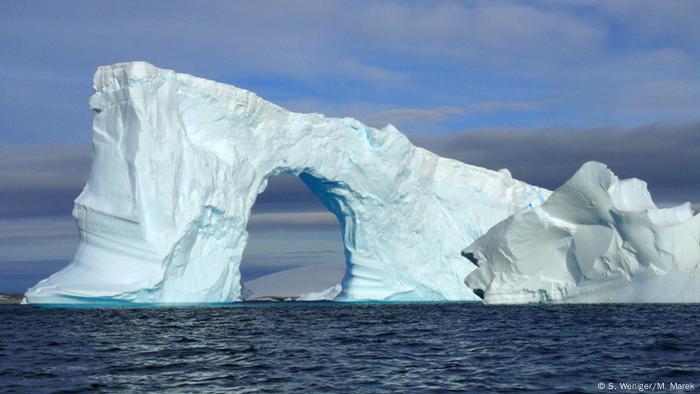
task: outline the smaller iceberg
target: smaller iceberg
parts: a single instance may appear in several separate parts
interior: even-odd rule
[[[332,299],[340,293],[342,289],[340,283],[346,271],[345,265],[339,263],[319,263],[296,267],[279,271],[256,278],[243,284],[242,298],[246,300],[274,299],[307,300],[321,300]]]
[[[334,285],[327,289],[317,292],[311,292],[303,294],[299,296],[298,301],[330,301],[335,299],[342,291],[342,287],[340,283]]]
[[[538,207],[517,213],[497,224],[461,253],[478,267],[466,277],[465,283],[488,304],[542,303],[573,303],[700,302],[700,214],[694,215],[689,203],[666,209],[657,208],[648,192],[646,183],[637,179],[619,180],[603,163],[587,162],[570,179]]]

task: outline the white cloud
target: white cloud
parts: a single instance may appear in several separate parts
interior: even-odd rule
[[[48,140],[76,126],[73,139],[87,141],[89,124],[86,101],[90,91],[88,82],[96,65],[141,58],[157,65],[247,87],[262,87],[260,93],[293,102],[310,98],[342,109],[334,114],[369,120],[374,113],[399,109],[429,109],[436,106],[463,107],[470,101],[556,101],[564,110],[565,126],[578,126],[579,119],[615,119],[608,109],[626,107],[630,112],[620,116],[629,124],[640,111],[634,97],[657,106],[644,108],[644,122],[679,117],[689,120],[700,97],[697,75],[700,41],[700,26],[695,19],[700,10],[700,3],[671,1],[557,2],[478,1],[462,2],[361,2],[312,0],[294,3],[282,1],[252,2],[210,2],[206,8],[192,3],[139,2],[126,7],[118,3],[73,8],[51,3],[32,8],[31,0],[4,7],[0,19],[0,117],[5,119],[19,112],[24,120],[10,124],[22,130],[0,136],[0,140],[31,138],[28,129]],[[352,105],[373,108],[354,111]],[[432,117],[437,115],[424,112],[415,116]],[[41,116],[29,116],[40,110]]]
[[[425,126],[434,123],[457,117],[467,116],[471,114],[487,112],[508,111],[526,111],[539,108],[542,104],[530,101],[518,102],[492,101],[475,102],[470,105],[461,107],[457,106],[444,106],[429,108],[394,108],[380,111],[372,114],[365,117],[367,123],[372,126],[377,127],[382,127],[388,124],[411,128],[417,125]]]
[[[390,123],[397,125],[401,125],[407,123],[425,123],[442,121],[451,117],[464,115],[467,109],[458,107],[444,106],[445,107],[423,108],[396,108],[384,110],[373,114],[368,120],[368,124],[379,127]]]
[[[607,32],[606,26],[601,23],[554,9],[548,9],[523,3],[503,2],[448,3],[373,3],[362,12],[367,18],[382,22],[366,25],[365,33],[379,46],[405,52],[445,58],[444,60],[486,64],[504,64],[515,60],[519,64],[530,59],[543,60],[558,57],[578,58],[602,49]]]

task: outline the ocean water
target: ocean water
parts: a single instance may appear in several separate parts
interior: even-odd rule
[[[662,383],[667,391],[671,383],[696,385],[700,382],[700,305],[573,305],[487,306],[476,303],[356,304],[317,303],[246,303],[233,306],[69,309],[11,305],[0,305],[0,392],[46,392],[60,390],[75,392],[173,391],[188,392],[369,392],[503,392],[524,391],[547,392],[604,392],[641,391],[637,389],[626,390],[620,384]]]

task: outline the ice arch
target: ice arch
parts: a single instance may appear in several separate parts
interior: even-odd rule
[[[379,130],[365,126],[357,120],[327,118],[322,115],[291,113],[242,89],[135,62],[99,67],[94,79],[95,93],[89,102],[96,113],[93,128],[93,161],[88,182],[75,203],[74,213],[81,236],[72,264],[27,291],[27,303],[52,303],[110,301],[139,302],[223,302],[240,299],[240,262],[247,238],[246,226],[257,195],[265,189],[268,177],[284,172],[297,174],[341,223],[347,268],[339,300],[460,300],[476,298],[462,281],[473,268],[459,252],[494,224],[522,208],[541,203],[550,192],[512,179],[508,171],[492,171],[437,156],[411,144],[407,138],[391,125]]]

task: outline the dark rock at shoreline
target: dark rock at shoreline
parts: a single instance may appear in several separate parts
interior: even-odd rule
[[[19,304],[23,298],[23,294],[0,294],[0,304]]]

